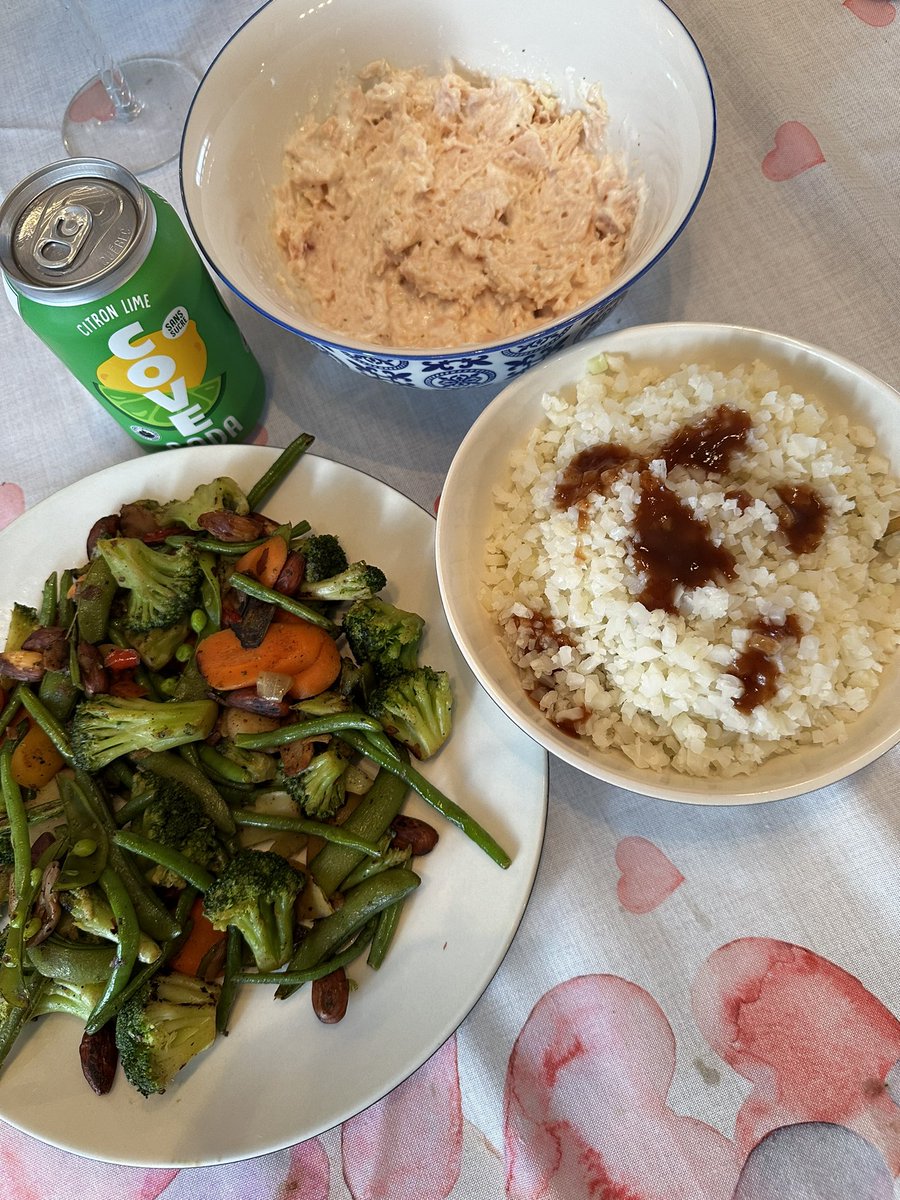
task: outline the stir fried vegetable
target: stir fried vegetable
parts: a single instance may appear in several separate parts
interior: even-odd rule
[[[88,1082],[99,1095],[110,1089],[117,1052],[126,1081],[146,1096],[167,1090],[178,1073],[229,1029],[235,995],[244,984],[268,986],[279,1001],[361,959],[379,970],[405,906],[421,881],[412,864],[438,841],[438,830],[400,814],[410,789],[460,828],[502,868],[511,860],[490,834],[411,764],[438,753],[451,732],[453,697],[448,674],[419,660],[425,620],[380,594],[391,584],[379,568],[350,557],[336,535],[300,520],[285,525],[261,510],[265,500],[314,440],[304,433],[247,492],[224,476],[202,484],[186,499],[138,500],[100,518],[86,535],[85,560],[48,576],[37,607],[15,604],[0,662],[0,913],[0,1066],[32,1021],[62,1012],[82,1027],[81,1059]],[[327,1024],[341,1019],[348,989],[340,1007],[324,1010],[311,990],[315,1012]]]

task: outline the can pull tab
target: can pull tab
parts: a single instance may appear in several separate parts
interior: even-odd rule
[[[37,262],[44,268],[50,270],[61,270],[70,266],[90,233],[93,221],[93,213],[83,204],[69,203],[49,218],[36,241],[34,255]]]

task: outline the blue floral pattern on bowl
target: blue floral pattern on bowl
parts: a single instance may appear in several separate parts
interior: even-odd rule
[[[439,390],[505,383],[558,350],[582,339],[595,330],[611,313],[625,293],[624,287],[620,292],[596,305],[587,312],[567,319],[550,329],[544,329],[493,349],[482,351],[462,350],[437,357],[421,356],[398,357],[388,352],[380,353],[374,349],[359,351],[310,337],[310,341],[330,357],[364,375],[396,384]]]

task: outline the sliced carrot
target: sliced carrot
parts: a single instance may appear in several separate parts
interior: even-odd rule
[[[190,928],[187,936],[181,944],[169,964],[174,970],[190,975],[197,975],[202,963],[209,953],[225,939],[227,932],[215,930],[203,911],[203,899],[199,896],[193,903],[190,913]]]
[[[43,729],[29,718],[29,729],[13,751],[10,765],[13,777],[20,787],[41,788],[52,779],[64,765],[64,761]]]
[[[340,674],[341,666],[340,653],[335,642],[329,636],[321,641],[319,653],[310,664],[293,674],[293,683],[287,692],[296,699],[303,699],[317,695],[331,686]]]
[[[258,546],[250,550],[238,559],[234,569],[239,573],[252,576],[267,587],[273,588],[288,557],[288,545],[284,538],[274,534]]]
[[[260,673],[269,672],[297,676],[325,656],[318,670],[321,677],[327,676],[326,663],[333,672],[318,692],[331,685],[340,670],[340,654],[334,641],[328,633],[319,627],[305,621],[298,624],[272,623],[259,646],[245,649],[232,629],[222,630],[200,641],[196,651],[196,662],[207,683],[216,691],[229,691],[239,688],[256,686]]]

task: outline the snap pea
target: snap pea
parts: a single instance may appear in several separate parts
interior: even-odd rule
[[[65,721],[70,717],[79,698],[79,691],[74,685],[68,670],[52,670],[45,673],[39,685],[38,698],[50,714],[58,721]]]
[[[70,837],[73,843],[61,865],[55,891],[85,887],[97,881],[105,868],[108,856],[108,841],[106,826],[98,820],[79,783],[74,779],[64,774],[59,774],[58,784]],[[93,844],[93,850],[88,853],[83,852],[88,844]]]
[[[348,947],[316,966],[299,972],[255,973],[250,972],[239,974],[236,979],[237,984],[283,985],[291,990],[324,977],[341,968],[345,967],[360,957],[372,941],[378,918],[376,917],[365,924]]]
[[[409,895],[420,883],[420,877],[406,868],[397,867],[368,879],[346,894],[343,905],[316,923],[303,940],[286,967],[286,974],[303,972],[318,965],[331,954],[338,950],[356,931],[384,909]],[[282,984],[275,993],[277,999],[284,999],[296,989],[296,985]]]
[[[93,945],[79,943],[51,934],[46,940],[27,949],[27,956],[36,971],[45,976],[76,984],[105,981],[109,977],[116,950],[111,944]]]
[[[429,804],[460,829],[499,866],[505,869],[511,864],[511,857],[476,820],[417,771],[412,765],[390,757],[363,736],[352,730],[346,730],[339,735],[344,741],[370,758],[382,767],[401,778]]]
[[[165,846],[139,834],[120,830],[113,834],[113,842],[122,848],[158,864],[175,873],[201,892],[206,892],[213,882],[212,874],[173,848]]]
[[[184,758],[167,751],[146,754],[138,760],[141,769],[179,783],[196,796],[210,820],[222,831],[229,834],[234,832],[235,826],[229,807],[213,784],[198,766]]]
[[[381,771],[360,802],[341,827],[346,832],[374,841],[382,836],[401,809],[408,791],[406,784],[396,776],[388,772]],[[331,844],[322,848],[309,863],[309,872],[324,894],[329,897],[337,890],[343,881],[363,860],[363,853]]]
[[[260,813],[239,809],[232,812],[233,817],[237,826],[271,830],[275,832],[289,832],[318,837],[330,843],[356,851],[362,855],[377,859],[381,859],[381,850],[376,844],[347,829],[347,824],[338,826],[303,817],[281,816]]]
[[[236,572],[229,577],[230,585],[249,596],[269,603],[322,628],[333,635],[337,635],[338,627],[330,618],[303,602],[278,592],[241,573]]]
[[[118,585],[103,555],[98,555],[91,563],[78,585],[75,602],[79,635],[82,640],[95,644],[103,640],[106,634],[110,610]]]
[[[281,482],[295,464],[315,441],[313,434],[301,433],[283,450],[272,464],[251,488],[247,495],[251,511],[257,510],[260,504]]]

